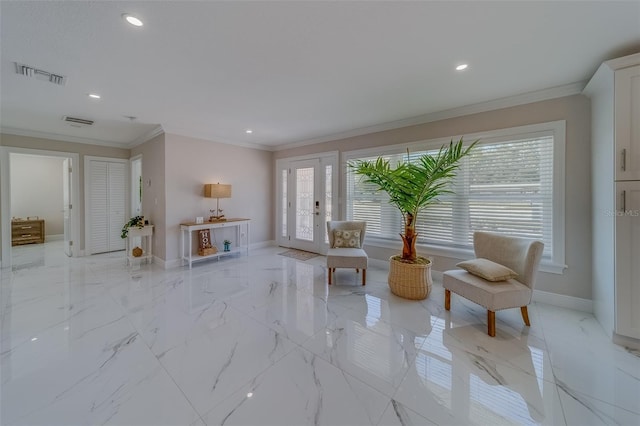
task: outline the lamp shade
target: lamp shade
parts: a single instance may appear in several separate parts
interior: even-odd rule
[[[215,184],[204,184],[204,196],[208,198],[231,198],[231,185],[227,184],[222,184],[219,183]]]

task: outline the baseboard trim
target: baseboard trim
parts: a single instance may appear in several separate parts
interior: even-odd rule
[[[249,247],[250,250],[254,249],[258,249],[262,248],[275,246],[277,245],[275,240],[268,240],[259,242],[253,243],[251,243]]]
[[[635,350],[640,350],[640,340],[631,337],[619,335],[620,334],[613,333],[612,342],[623,347]]]
[[[533,290],[533,301],[537,302],[570,309],[589,313],[593,313],[593,300],[585,299],[538,290]]]
[[[160,268],[165,269],[170,269],[180,267],[182,263],[180,259],[174,259],[170,261],[166,261],[156,256],[154,256],[153,261],[153,263],[159,266]]]

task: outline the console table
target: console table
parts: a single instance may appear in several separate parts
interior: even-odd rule
[[[250,219],[238,218],[232,218],[224,221],[206,222],[199,224],[194,222],[180,223],[181,235],[181,260],[186,261],[191,269],[193,262],[213,258],[219,259],[222,256],[230,255],[245,251],[248,256],[250,236]],[[216,241],[217,252],[209,255],[199,255],[193,253],[193,232],[206,229],[209,229],[213,240],[217,240],[215,232],[221,229],[232,229],[235,234],[234,246],[228,251],[223,251],[222,236],[221,241]]]

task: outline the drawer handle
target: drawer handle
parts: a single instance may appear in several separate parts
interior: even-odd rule
[[[626,149],[623,149],[622,152],[622,168],[621,166],[622,171],[626,171]]]
[[[30,237],[33,235],[29,234],[22,234],[22,237]]]
[[[22,226],[21,229],[30,229],[33,227],[29,226]]]

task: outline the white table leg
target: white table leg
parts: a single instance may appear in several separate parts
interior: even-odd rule
[[[192,266],[192,233],[190,230],[188,233],[188,243],[189,261],[189,267],[191,270]]]

